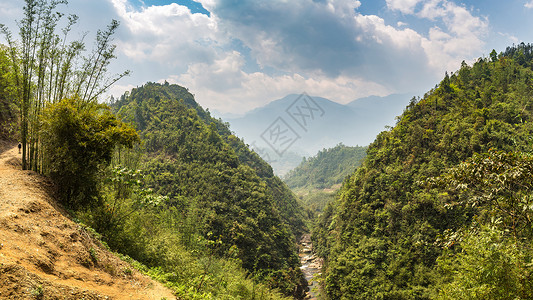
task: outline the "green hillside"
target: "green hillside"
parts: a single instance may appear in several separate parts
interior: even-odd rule
[[[282,290],[285,294],[300,297],[304,289],[294,239],[305,231],[301,210],[294,196],[281,180],[273,175],[271,167],[245,146],[243,142],[233,135],[224,123],[214,119],[195,102],[192,95],[183,87],[167,84],[149,83],[132,91],[113,104],[114,109],[127,121],[135,123],[144,143],[143,169],[146,185],[160,195],[168,197],[170,207],[176,211],[175,219],[182,220],[178,230],[188,236],[185,241],[198,235],[203,236],[210,243],[214,243],[213,253],[221,257],[231,256],[240,260],[243,267],[262,281]],[[122,250],[129,254],[135,247]]]
[[[303,160],[298,167],[292,170],[284,177],[284,181],[297,195],[301,204],[305,211],[309,225],[309,227],[313,227],[317,216],[322,212],[324,208],[334,197],[343,180],[353,172],[361,163],[366,154],[367,147],[351,147],[340,144],[332,148],[319,151],[317,155]]]
[[[83,234],[98,239],[102,246],[118,253],[121,258],[173,290],[178,299],[271,299],[304,298],[306,284],[297,255],[296,239],[305,231],[301,210],[294,196],[281,180],[273,175],[271,168],[230,132],[226,124],[212,118],[195,101],[185,88],[172,85],[147,84],[124,95],[112,108],[100,102],[102,96],[115,82],[128,75],[128,71],[114,75],[108,74],[108,67],[116,56],[113,37],[120,23],[113,19],[105,29],[97,31],[93,48],[85,46],[83,33],[77,41],[67,34],[77,26],[78,17],[62,12],[67,1],[44,1],[24,1],[23,18],[17,22],[19,35],[14,35],[7,26],[0,24],[0,32],[8,45],[0,47],[0,142],[16,139],[20,141],[21,168],[42,174],[50,179],[50,191],[58,200],[64,214],[71,217]],[[97,265],[111,275],[127,278],[134,272],[128,268],[118,269],[104,261],[93,247],[76,254],[76,260],[89,269]],[[38,293],[28,291],[34,296],[42,298],[44,289],[39,282]],[[130,124],[125,123],[113,113],[113,109],[119,111]],[[53,258],[47,268],[53,270],[57,260]],[[80,237],[71,236],[74,242]]]
[[[324,149],[314,156],[306,159],[297,167],[284,176],[284,182],[292,189],[306,188],[307,189],[323,189],[331,187],[342,182],[346,176],[350,175],[361,163],[366,154],[366,147],[351,147],[340,144],[335,147],[328,149]]]
[[[530,152],[533,126],[532,46],[521,44],[498,55],[494,50],[489,58],[481,58],[471,66],[463,63],[461,69],[445,78],[421,99],[413,99],[393,129],[381,133],[369,147],[363,164],[343,185],[334,204],[327,207],[314,234],[315,243],[320,255],[325,257],[324,284],[328,299],[529,299],[531,295],[531,230],[516,231],[520,223],[514,222],[519,218],[529,220],[531,200],[529,196],[523,196],[533,181],[530,175],[523,175],[530,160],[526,154],[505,154],[509,151]],[[431,179],[442,175],[442,180]],[[490,153],[481,156],[474,153]]]

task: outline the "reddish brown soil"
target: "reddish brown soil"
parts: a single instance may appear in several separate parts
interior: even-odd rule
[[[50,193],[52,186],[45,178],[33,172],[20,170],[20,156],[16,145],[0,142],[0,299],[175,299],[170,291],[160,284],[141,274],[128,264],[107,250],[83,228],[69,219],[66,214],[54,200]]]

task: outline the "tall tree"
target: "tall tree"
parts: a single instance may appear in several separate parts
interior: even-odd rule
[[[67,0],[25,0],[24,13],[23,19],[18,22],[20,41],[15,40],[10,30],[4,25],[0,23],[0,29],[6,38],[8,45],[11,62],[16,76],[16,84],[22,86],[17,96],[20,109],[22,153],[22,159],[23,169],[31,169],[42,172],[45,165],[43,153],[40,149],[41,140],[39,134],[39,117],[42,111],[48,104],[57,102],[65,98],[79,95],[82,103],[89,103],[94,101],[106,91],[110,86],[123,77],[128,75],[129,71],[108,77],[108,66],[115,57],[115,47],[112,37],[119,25],[118,21],[113,20],[106,30],[97,32],[95,49],[87,57],[83,56],[85,48],[84,39],[70,41],[69,34],[73,26],[78,20],[77,15],[69,15],[65,26],[58,34],[58,24],[66,15],[57,11],[58,6],[67,4]],[[77,65],[82,68],[76,70]]]

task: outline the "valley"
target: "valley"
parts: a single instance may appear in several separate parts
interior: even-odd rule
[[[506,3],[490,0],[481,5],[453,0],[419,1],[242,1],[75,1],[29,0],[0,2],[0,53],[0,299],[347,300],[424,300],[533,299],[533,45],[518,41],[529,35],[512,27],[528,28],[533,1]],[[414,98],[409,90],[425,90]],[[513,18],[502,16],[503,5]],[[84,21],[74,12],[90,17]]]
[[[396,94],[385,97],[370,97],[355,100],[345,105],[340,104],[325,98],[302,94],[300,95],[288,95],[281,99],[275,100],[263,107],[257,108],[238,118],[224,118],[230,125],[231,130],[272,166],[277,176],[284,176],[301,162],[303,158],[313,156],[320,151],[342,144],[350,146],[364,146],[370,144],[378,133],[384,130],[386,126],[393,126],[395,122],[395,117],[401,114],[413,95],[405,94]],[[288,127],[296,133],[296,140],[286,149],[279,149],[269,141],[264,132],[279,118],[283,119]],[[308,104],[314,114],[310,114],[304,119],[293,118],[291,109],[299,105],[305,108]],[[305,127],[300,126],[305,123]]]

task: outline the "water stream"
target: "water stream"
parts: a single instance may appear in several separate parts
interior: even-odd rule
[[[315,275],[319,275],[321,271],[321,265],[322,267],[321,259],[316,256],[313,251],[310,235],[306,233],[302,238],[300,242],[300,247],[299,254],[301,265],[301,269],[305,277],[309,284],[309,291],[305,299],[312,300],[316,300],[318,296],[319,292],[319,285],[317,281],[313,280]]]

